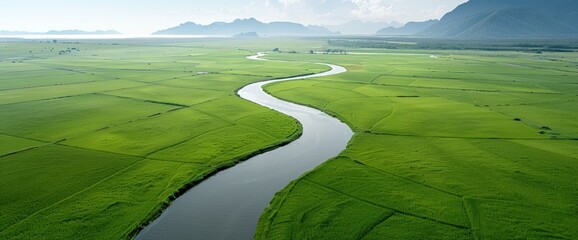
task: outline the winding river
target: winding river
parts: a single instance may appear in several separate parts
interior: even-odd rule
[[[154,221],[137,235],[137,240],[178,239],[253,239],[259,217],[277,192],[301,175],[340,153],[346,146],[353,134],[352,130],[344,123],[318,110],[277,99],[262,90],[263,85],[276,82],[323,77],[347,72],[345,68],[329,64],[322,64],[333,68],[326,72],[311,75],[266,81],[248,85],[237,92],[240,97],[291,116],[299,121],[303,127],[303,135],[292,143],[254,157],[203,181],[178,198]],[[261,58],[264,54],[247,57],[252,60],[269,61]]]

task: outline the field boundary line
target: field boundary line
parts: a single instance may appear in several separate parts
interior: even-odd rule
[[[171,80],[179,80],[177,79],[167,79],[169,80],[165,80],[153,82],[148,85],[164,87],[178,88],[180,89],[184,88],[188,90],[200,90],[209,91],[220,92],[219,90],[206,88],[198,87],[180,86],[172,85],[168,83],[164,83]],[[216,82],[221,82],[226,83],[226,81],[214,80],[211,81]],[[146,86],[142,86],[140,87],[144,87]],[[198,104],[193,104],[196,105]]]
[[[264,239],[268,239],[268,236],[270,232],[270,227],[272,224],[279,211],[283,206],[289,195],[293,190],[298,183],[298,181],[295,181],[291,182],[288,190],[283,196],[280,201],[281,201],[278,206],[277,208],[271,209],[271,211],[273,211],[271,215],[267,217],[267,228],[263,230],[264,232]],[[269,206],[265,211],[270,207],[273,205],[269,205]],[[275,199],[276,197],[272,198]]]
[[[170,160],[166,159],[156,158],[147,157],[146,159],[151,161],[164,162],[179,163],[195,165],[202,166],[206,166],[206,164],[202,164],[191,162],[182,161],[176,160]]]
[[[565,103],[572,102],[576,102],[576,100],[574,99],[569,99],[567,100],[562,100],[554,101],[540,102],[528,103],[512,104],[508,105],[510,106],[506,106],[504,107],[522,106],[530,106],[541,105],[552,104]]]
[[[4,135],[9,137],[18,138],[31,141],[43,143],[47,143],[48,144],[58,142],[63,140],[49,141],[36,139],[25,137],[20,136],[7,133],[3,132],[0,132],[1,135]]]
[[[274,139],[278,138],[274,136],[273,136],[266,132],[260,129],[253,127],[245,125],[245,124],[236,123],[235,122],[236,126],[240,126],[248,128],[256,131]],[[292,136],[295,132],[294,132],[289,136],[288,137]],[[289,115],[284,115],[287,116]]]
[[[382,122],[386,121],[389,118],[396,112],[397,108],[396,109],[395,104],[387,104],[391,106],[391,110],[388,114],[372,125],[370,129],[368,130],[370,131],[374,129],[378,126],[382,124]]]
[[[216,72],[212,74],[215,75],[219,75],[236,76],[242,76],[251,77],[266,78],[270,78],[270,76],[261,75],[249,74],[239,74],[231,73],[227,72],[227,73],[220,72]],[[227,82],[228,81],[218,80],[217,81]]]
[[[383,216],[376,221],[369,227],[363,230],[365,231],[359,235],[357,239],[360,240],[361,240],[370,233],[377,227],[391,218],[397,214],[395,213],[397,212],[389,210],[392,212],[383,215]]]
[[[63,140],[57,140],[53,142],[44,141],[42,140],[38,140],[20,137],[12,135],[1,133],[0,134],[2,135],[17,138],[33,141],[37,142],[40,144],[39,145],[27,147],[26,148],[0,155],[0,162],[4,160],[3,158],[25,152],[37,149],[51,145],[55,145],[62,141]]]
[[[379,204],[366,200],[358,198],[354,196],[344,193],[340,191],[323,185],[312,181],[307,179],[303,179],[300,181],[305,181],[312,184],[325,189],[338,193],[342,195],[362,202],[382,208],[390,210],[403,215],[406,215],[422,219],[431,221],[450,226],[461,229],[470,229],[466,226],[464,226],[439,220],[428,217],[406,212],[390,207],[389,207]]]
[[[9,226],[0,232],[0,233],[4,233],[13,228],[21,224],[28,219],[33,217],[37,215],[66,201],[72,198],[93,188],[101,183],[106,181],[129,169],[142,162],[146,160],[145,158],[141,158],[141,159],[130,165],[124,168],[119,170],[104,178],[87,187],[72,194],[62,199],[57,202],[47,206],[31,214]]]
[[[366,167],[370,169],[379,173],[393,176],[422,186],[447,194],[460,198],[464,196],[454,193],[441,189],[421,183],[415,181],[411,179],[395,174],[389,172],[369,165],[362,162],[358,160],[352,159],[348,157],[344,157],[358,164]]]
[[[536,131],[539,131],[544,129],[541,129],[541,124],[542,126],[544,125],[534,121],[528,121],[527,119],[524,119],[520,120],[520,123]],[[552,132],[543,134],[544,136],[548,136],[552,133],[556,133],[562,135],[559,137],[556,138],[561,140],[568,139],[573,139],[571,138],[573,137],[568,134],[550,130],[548,130]],[[516,115],[512,115],[508,113],[495,109],[488,109],[491,111],[498,114],[512,118],[518,117]],[[570,100],[572,101],[567,101],[570,102],[574,102],[574,100]],[[548,139],[552,139],[551,137]]]
[[[400,134],[380,132],[374,132],[370,131],[365,133],[373,135],[384,136],[385,136],[408,137],[425,138],[429,138],[452,139],[460,139],[483,140],[533,140],[538,141],[551,140],[556,141],[573,140],[573,138],[561,138],[555,139],[549,138],[543,137],[545,138],[518,138],[496,137],[468,137],[446,136],[430,136],[422,135],[404,134]]]
[[[50,145],[55,144],[53,143],[46,143],[41,145],[35,146],[33,146],[22,149],[15,151],[0,155],[0,162],[4,159],[1,159],[9,156],[14,155],[25,152],[33,150],[44,147]]]
[[[473,199],[471,200],[485,201],[489,201],[498,202],[515,205],[528,207],[529,208],[538,208],[543,210],[552,212],[557,213],[559,213],[571,215],[575,215],[577,213],[556,209],[554,209],[542,206],[537,205],[527,204],[511,200],[499,199],[486,198],[482,197],[470,196],[463,196],[466,198]]]
[[[149,156],[157,153],[170,148],[183,144],[187,142],[195,139],[207,134],[220,130],[228,128],[235,126],[236,125],[231,125],[223,127],[216,129],[215,129],[201,133],[198,134],[190,137],[190,138],[185,139],[166,146],[164,146],[158,149],[144,155],[144,156],[148,158]]]
[[[460,201],[461,199],[462,206],[465,212],[468,219],[468,224],[469,222],[471,232],[474,237],[475,240],[479,240],[480,238],[476,227],[473,226],[477,225],[474,223],[474,219],[479,220],[474,216],[470,216],[472,215],[476,215],[472,212],[470,215],[469,207],[468,209],[466,202],[465,197],[461,197]]]
[[[384,76],[386,76],[396,71],[394,70],[393,72],[380,74],[373,78],[367,83],[372,84],[374,84],[375,81],[380,78]]]
[[[118,123],[108,126],[102,127],[93,131],[86,132],[82,134],[79,134],[68,138],[73,138],[89,134],[95,132],[102,131],[107,129],[114,128],[125,125],[140,121],[146,120],[151,118],[154,117],[160,116],[165,114],[188,108],[189,107],[177,107],[175,108],[169,109],[165,111],[142,117],[140,117],[130,120],[123,122]]]
[[[150,103],[178,107],[182,108],[191,107],[191,105],[180,104],[178,103],[164,102],[151,100],[147,99],[137,98],[125,96],[116,95],[110,94],[107,92],[97,92],[96,95],[98,95],[116,98],[131,100],[143,102],[148,103]],[[113,91],[117,91],[115,90],[110,90]],[[144,87],[146,86],[142,86],[140,87]]]
[[[527,91],[520,91],[498,90],[483,89],[463,88],[452,88],[434,87],[420,86],[392,84],[374,83],[371,85],[386,86],[399,87],[412,88],[429,89],[433,89],[453,91],[473,92],[496,93],[514,93],[533,94],[556,95],[570,95],[558,92],[543,92],[535,91],[537,92]]]
[[[127,153],[115,152],[97,149],[88,148],[77,146],[64,144],[60,141],[58,142],[51,143],[54,145],[58,145],[57,146],[73,148],[82,150],[98,152],[103,153],[119,155],[124,156],[141,158],[145,158],[145,156],[129,154]]]
[[[107,81],[112,81],[109,79],[105,80],[96,80],[80,82],[65,83],[59,84],[51,84],[47,85],[35,86],[22,87],[5,89],[0,89],[0,92],[9,91],[23,90],[39,88],[47,87],[64,86],[73,85],[77,85],[89,83],[93,83]]]
[[[222,93],[222,91],[215,89],[213,89],[198,87],[191,88],[191,87],[178,86],[165,83],[166,82],[173,80],[178,80],[186,78],[191,78],[195,76],[204,76],[202,75],[186,75],[188,76],[181,77],[177,77],[166,79],[154,81],[148,81],[150,82],[144,81],[134,80],[128,79],[124,79],[124,81],[131,81],[140,83],[145,84],[145,85],[126,88],[127,89],[133,89],[147,87],[155,87],[153,86],[172,88],[182,89],[183,88],[197,90],[209,91],[213,92]],[[117,90],[113,90],[101,91],[104,92],[110,92],[124,90],[126,89],[119,89]],[[217,80],[211,80],[217,82],[220,82],[227,83],[227,81]],[[214,75],[221,75],[219,74],[211,74]],[[207,75],[212,75],[210,74],[204,74]],[[119,95],[115,95],[113,96],[117,96]]]
[[[59,96],[47,98],[33,100],[16,102],[5,103],[1,103],[0,106],[5,106],[21,104],[28,103],[39,102],[46,101],[63,99],[77,97],[83,96],[94,95],[98,93],[99,92],[91,92],[89,93],[88,93],[72,95]]]
[[[233,124],[237,124],[233,121],[228,119],[226,119],[220,116],[218,116],[210,112],[196,108],[195,106],[198,105],[211,102],[217,100],[215,99],[213,100],[207,101],[202,103],[196,104],[190,107],[192,109],[199,112],[210,116],[224,121]]]

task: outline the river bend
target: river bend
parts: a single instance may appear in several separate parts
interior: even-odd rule
[[[219,239],[253,239],[259,218],[276,193],[303,174],[335,156],[345,149],[353,134],[352,130],[345,124],[321,111],[275,98],[263,91],[262,87],[267,84],[277,82],[315,78],[339,74],[346,72],[344,67],[324,63],[332,69],[323,73],[287,78],[254,83],[246,86],[237,92],[240,97],[290,116],[298,120],[303,127],[303,136],[287,145],[251,158],[235,166],[220,172],[196,185],[176,200],[155,220],[137,235],[137,240],[180,239],[200,239],[204,240]],[[246,57],[251,60],[268,61],[262,58],[265,54]]]

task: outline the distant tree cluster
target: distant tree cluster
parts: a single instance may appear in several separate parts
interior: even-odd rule
[[[309,54],[339,54],[346,55],[347,53],[347,51],[343,49],[326,49],[328,50],[318,51],[318,52],[311,50],[309,50]]]
[[[330,46],[348,48],[369,48],[392,49],[416,49],[439,50],[477,50],[500,51],[530,51],[538,53],[545,52],[578,52],[578,42],[570,40],[524,40],[523,42],[519,40],[494,40],[490,41],[480,40],[463,40],[441,39],[418,39],[370,38],[363,38],[331,39],[327,41]],[[403,43],[411,41],[411,44],[405,44]]]
[[[73,52],[79,52],[80,50],[80,48],[72,47],[74,48],[68,48],[65,50],[63,50],[59,51],[59,55],[63,55],[72,53]]]
[[[282,52],[279,48],[275,48],[270,51],[280,53]],[[288,51],[285,53],[290,53],[294,54],[299,52],[292,50]]]
[[[347,51],[342,49],[328,49],[324,51],[323,50],[323,54],[341,54],[346,55],[347,53]]]

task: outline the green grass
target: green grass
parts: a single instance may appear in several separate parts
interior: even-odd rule
[[[138,82],[119,80],[111,80],[109,81],[105,81],[77,84],[73,84],[53,86],[48,86],[1,91],[0,98],[0,106],[19,103],[46,100],[50,100],[60,98],[78,96],[114,90],[143,86],[143,84]]]
[[[277,207],[292,208],[294,212],[277,211],[270,207],[265,214],[271,217],[263,220],[259,223],[267,227],[265,231],[257,232],[256,239],[352,239],[359,238],[371,231],[372,227],[391,216],[394,212],[371,203],[356,199],[352,199],[347,196],[333,190],[308,181],[300,181],[278,194],[271,206]],[[348,225],[347,232],[343,230],[344,225]],[[326,199],[333,199],[328,203]]]
[[[469,104],[448,100],[442,97],[433,97],[433,92],[413,92],[394,89],[388,90],[380,86],[374,87],[370,85],[359,86],[359,84],[345,83],[338,83],[316,84],[312,85],[313,81],[273,85],[268,88],[269,92],[286,99],[296,95],[300,95],[300,102],[320,108],[337,116],[360,131],[369,131],[376,133],[402,135],[437,136],[441,137],[502,138],[541,138],[539,131],[521,122],[514,121],[514,117],[508,116],[501,113]],[[445,114],[438,114],[441,110]]]
[[[64,144],[68,145],[134,155],[145,156],[154,152],[210,131],[230,126],[233,124],[224,120],[190,109],[182,109],[139,120],[98,131],[65,141]]]
[[[150,85],[147,86],[122,90],[108,92],[108,94],[128,98],[143,99],[149,101],[153,101],[173,104],[178,105],[186,105],[188,106],[210,101],[228,95],[228,92],[226,92],[215,90],[211,90],[195,89],[195,91],[191,91],[190,89],[167,86]]]
[[[351,126],[356,134],[344,152],[291,184],[276,195],[260,220],[255,239],[511,239],[576,238],[578,188],[577,106],[578,71],[569,66],[578,62],[576,53],[544,53],[467,51],[347,49],[349,53],[362,52],[378,53],[371,55],[319,55],[274,53],[267,57],[290,62],[251,61],[244,58],[253,52],[276,48],[304,52],[329,48],[324,41],[309,39],[267,39],[254,40],[232,39],[192,40],[108,40],[73,43],[0,42],[0,190],[0,239],[125,239],[134,236],[135,230],[152,219],[184,190],[212,173],[261,151],[295,138],[301,133],[299,124],[293,119],[236,97],[234,91],[249,83],[268,79],[325,71],[327,67],[303,62],[327,62],[348,67],[349,73],[319,79],[271,84],[265,90],[279,97],[315,107],[336,116]],[[58,51],[77,46],[80,51],[60,56]]]
[[[171,110],[176,108],[175,106],[147,103],[148,102],[118,98],[111,96],[91,94],[80,96],[72,97],[5,105],[0,106],[0,118],[5,120],[0,122],[0,131],[9,134],[46,141],[55,141],[72,137],[104,128],[128,122],[136,119]]]
[[[50,207],[90,187],[94,184],[131,165],[140,160],[139,158],[60,146],[56,145],[51,145],[0,158],[0,164],[2,171],[0,184],[3,190],[0,199],[1,209],[0,232],[5,230],[25,219],[36,218],[46,208]]]
[[[166,159],[180,159],[184,161],[188,161],[199,164],[204,164],[217,165],[224,161],[230,160],[230,156],[246,156],[253,152],[260,147],[262,143],[267,143],[276,144],[276,139],[268,135],[258,132],[254,129],[241,126],[233,126],[231,127],[223,128],[213,131],[209,131],[205,133],[176,146],[165,149],[155,153],[150,156],[151,158]],[[230,136],[232,132],[236,135]]]
[[[313,64],[260,62],[244,59],[254,52],[231,47],[229,42],[209,47],[203,42],[184,43],[160,40],[153,45],[130,40],[120,40],[120,42],[39,43],[31,42],[0,42],[0,67],[0,187],[0,239],[123,239],[133,237],[137,229],[151,220],[178,195],[213,172],[228,167],[261,151],[288,142],[301,134],[301,127],[294,119],[241,99],[234,94],[236,90],[249,83],[267,79],[324,71],[326,67]],[[79,47],[81,51],[58,56],[58,51],[69,47]]]
[[[203,74],[177,79],[172,79],[160,82],[161,85],[175,87],[192,89],[215,90],[232,92],[239,87],[239,83],[247,83],[262,79],[262,77],[258,76],[233,75],[229,74]],[[218,84],[205,84],[208,82],[214,82]]]
[[[508,52],[458,51],[436,52],[437,58],[431,58],[428,52],[418,55],[413,54],[341,55],[271,55],[272,58],[302,61],[325,62],[345,65],[351,72],[321,79],[279,83],[266,86],[267,91],[281,98],[315,107],[338,117],[355,130],[356,134],[343,153],[297,180],[277,195],[260,219],[256,239],[518,239],[574,239],[578,237],[576,212],[578,159],[577,131],[578,107],[575,86],[578,82],[578,72],[566,69],[564,61],[577,61],[576,53],[540,55]],[[354,211],[347,212],[353,202],[357,203]],[[360,220],[358,214],[368,218]]]
[[[4,135],[0,135],[0,142],[4,143],[0,146],[0,156],[9,154],[28,149],[34,147],[42,145],[43,143],[37,141],[26,139],[20,138]]]
[[[146,216],[159,210],[160,204],[166,204],[167,196],[171,196],[174,190],[179,188],[186,182],[203,177],[202,168],[196,165],[174,162],[145,160],[118,172],[84,190],[64,199],[59,202],[48,207],[2,232],[2,238],[7,239],[73,239],[77,238],[90,239],[117,239],[128,238],[131,230],[136,229]]]
[[[90,82],[96,82],[100,81],[111,80],[110,78],[99,76],[91,76],[81,73],[72,73],[69,71],[63,70],[45,69],[41,68],[41,69],[29,71],[11,71],[7,72],[8,76],[12,75],[16,75],[19,77],[3,77],[0,81],[2,87],[0,90],[18,89],[27,88],[47,86],[56,85],[81,83]]]
[[[462,229],[451,226],[436,223],[436,222],[416,217],[406,215],[396,214],[378,225],[374,228],[366,235],[362,239],[366,240],[373,239],[454,239],[471,239],[472,237],[471,232],[467,229]]]

